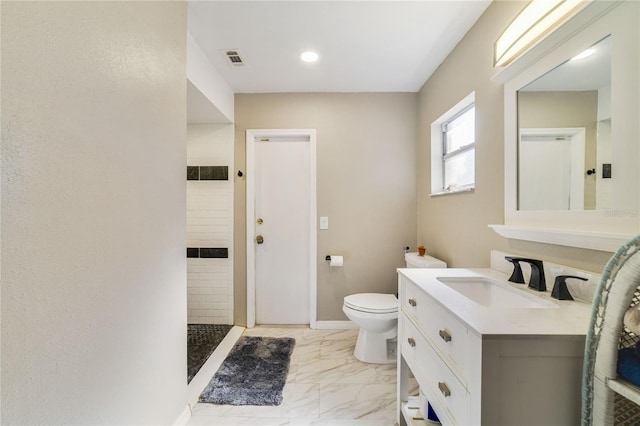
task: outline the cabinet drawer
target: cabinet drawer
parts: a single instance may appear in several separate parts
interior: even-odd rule
[[[469,423],[469,411],[470,397],[465,387],[451,371],[416,328],[413,323],[404,317],[399,325],[403,328],[400,335],[403,340],[401,350],[404,357],[409,367],[414,374],[420,387],[434,406],[444,409],[446,413],[438,412],[450,418],[452,423],[464,425]]]
[[[402,303],[402,308],[407,315],[415,321],[418,327],[422,330],[424,335],[441,354],[443,358],[466,387],[468,380],[468,364],[469,340],[467,327],[445,310],[432,298],[417,286],[409,281],[405,281],[404,299]]]

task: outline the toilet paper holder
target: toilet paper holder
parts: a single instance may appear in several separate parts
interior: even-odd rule
[[[330,266],[333,267],[342,267],[343,265],[343,256],[335,255],[327,255],[325,258],[326,261],[328,261]]]

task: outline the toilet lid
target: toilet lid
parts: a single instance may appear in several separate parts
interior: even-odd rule
[[[389,313],[398,311],[398,299],[392,294],[368,293],[361,293],[347,296],[344,299],[345,305],[353,309],[365,312],[380,313]]]

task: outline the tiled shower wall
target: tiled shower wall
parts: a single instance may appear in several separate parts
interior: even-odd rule
[[[187,166],[228,166],[228,180],[187,180],[187,231],[186,248],[211,248],[222,249],[227,248],[228,258],[187,258],[187,293],[188,323],[193,324],[233,324],[233,184],[234,180],[233,151],[234,125],[211,125],[189,124],[187,131]]]

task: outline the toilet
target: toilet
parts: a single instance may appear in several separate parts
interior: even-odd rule
[[[360,293],[347,296],[344,299],[343,311],[351,321],[360,326],[354,353],[355,358],[363,362],[383,364],[396,362],[395,356],[391,357],[388,353],[387,341],[397,336],[398,301],[395,295],[391,294],[371,293]]]
[[[350,320],[360,327],[354,352],[355,358],[363,362],[382,364],[397,362],[395,350],[395,339],[397,335],[398,301],[395,295],[378,293],[360,293],[344,297],[343,311]],[[430,256],[420,256],[416,253],[405,253],[406,268],[446,268],[446,263]]]
[[[417,252],[407,253],[406,252],[405,257],[406,268],[446,268],[447,264],[443,261],[428,255],[419,256]]]

